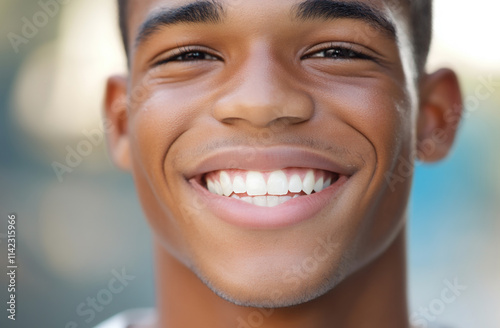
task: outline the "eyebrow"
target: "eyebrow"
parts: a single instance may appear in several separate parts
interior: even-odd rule
[[[328,20],[344,18],[348,18],[362,20],[387,33],[392,38],[396,38],[396,30],[393,23],[386,18],[383,14],[371,7],[363,3],[355,1],[319,0],[307,0],[294,6],[292,10],[295,14],[295,18],[302,21],[323,19]],[[163,27],[171,25],[186,24],[221,23],[224,12],[224,8],[218,0],[203,1],[197,1],[178,7],[166,9],[164,8],[150,15],[141,25],[138,30],[138,35],[135,40],[135,49]]]
[[[333,0],[307,0],[294,6],[293,12],[295,13],[295,18],[302,21],[313,20],[329,20],[346,18],[362,20],[368,23],[374,27],[386,33],[392,38],[396,39],[396,29],[394,24],[383,14],[379,11],[368,5],[357,1],[349,1],[349,2]]]
[[[138,35],[135,41],[135,46],[136,48],[163,27],[171,25],[184,24],[218,23],[222,22],[222,17],[224,13],[224,10],[221,4],[215,0],[209,1],[197,1],[178,7],[159,10],[148,17],[144,23],[142,23],[138,30]]]

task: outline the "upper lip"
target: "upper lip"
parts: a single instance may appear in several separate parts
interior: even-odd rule
[[[356,165],[344,163],[326,156],[315,151],[293,147],[253,147],[241,146],[221,149],[211,153],[205,157],[191,168],[189,168],[185,171],[185,175],[188,180],[210,172],[222,170],[236,169],[256,171],[270,171],[293,167],[318,169],[333,172],[340,175],[351,176],[357,171]]]

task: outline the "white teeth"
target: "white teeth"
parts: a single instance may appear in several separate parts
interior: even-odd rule
[[[297,194],[303,192],[309,195],[313,192],[320,192],[332,184],[332,178],[328,177],[326,180],[321,176],[316,182],[314,170],[308,169],[303,180],[299,175],[294,173],[289,180],[283,170],[278,170],[270,173],[266,184],[263,172],[252,171],[246,172],[246,179],[241,175],[235,175],[232,183],[230,173],[221,170],[217,179],[207,179],[207,189],[212,193],[222,196],[222,195],[245,201],[245,202],[259,206],[263,206],[274,207],[293,198],[287,195],[289,191]],[[249,197],[241,197],[235,194],[245,194]],[[301,195],[294,195],[294,199]]]
[[[253,197],[253,204],[259,206],[267,206],[267,197],[265,196],[255,196],[257,197]]]
[[[292,199],[292,197],[290,196],[282,196],[277,198],[279,198],[279,203],[281,204]]]
[[[303,191],[308,195],[310,195],[312,192],[314,188],[315,183],[314,176],[314,172],[313,170],[309,170],[306,174],[306,175],[303,182]]]
[[[232,195],[231,198],[239,199],[248,203],[251,204],[262,207],[274,207],[284,203],[287,201],[291,200],[293,198],[290,196],[265,196],[247,197],[243,197],[241,198],[236,195]]]
[[[223,194],[226,196],[230,196],[233,192],[233,185],[232,185],[230,177],[228,173],[224,171],[221,171],[220,174],[220,182],[222,189]]]
[[[288,181],[286,175],[283,171],[279,170],[280,171],[275,171],[271,173],[268,179],[267,186],[267,193],[271,195],[286,195],[288,192]]]
[[[290,192],[295,193],[300,193],[302,190],[302,181],[298,175],[296,174],[290,178],[289,184],[289,188]]]
[[[241,176],[237,176],[234,178],[233,185],[233,189],[235,193],[246,193],[246,184],[244,180]]]
[[[280,204],[279,201],[279,197],[277,196],[267,196],[267,205],[268,207],[272,207],[276,206]]]
[[[220,196],[224,195],[223,194],[222,187],[219,181],[215,181],[214,184],[215,193],[219,195]]]
[[[241,200],[246,202],[250,204],[253,204],[253,197],[242,197]]]
[[[323,177],[321,177],[321,178],[317,180],[314,186],[314,190],[315,192],[319,192],[323,190]]]
[[[215,186],[213,182],[210,180],[208,180],[207,183],[207,189],[212,193],[216,194]]]
[[[325,189],[331,185],[331,178],[329,178],[324,182],[323,186],[323,189]]]
[[[263,176],[260,172],[251,171],[247,173],[246,180],[246,184],[247,194],[250,196],[262,196],[266,194],[267,192],[267,186],[265,180]]]

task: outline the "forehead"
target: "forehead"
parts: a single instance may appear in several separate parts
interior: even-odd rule
[[[200,2],[204,0],[127,0],[128,4],[132,12],[137,13],[143,13],[143,14],[160,7],[176,7],[195,2]],[[273,1],[265,0],[208,0],[208,2],[216,3],[228,8],[234,8],[241,7],[246,3],[253,3],[259,5],[259,7],[263,8],[268,5],[276,4],[283,5],[287,5],[291,7],[300,3],[304,2],[304,0],[271,0]],[[409,4],[409,0],[337,0],[339,1],[332,0],[332,2],[338,2],[361,3],[369,5],[378,8],[383,8],[384,6],[391,7],[408,7]]]
[[[271,1],[267,0],[210,0],[206,1],[198,0],[128,0],[128,18],[129,41],[135,39],[141,26],[158,11],[179,8],[195,3],[206,3],[215,4],[223,13],[225,18],[231,19],[232,16],[242,22],[246,19],[250,21],[261,20],[266,16],[272,19],[276,19],[279,15],[280,19],[293,17],[293,14],[297,14],[297,9],[300,5],[315,3],[318,8],[327,4],[340,5],[358,5],[371,10],[397,25],[396,21],[401,20],[408,16],[409,5],[407,0],[275,0]]]

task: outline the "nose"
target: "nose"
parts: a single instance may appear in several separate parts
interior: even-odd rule
[[[312,117],[314,106],[311,97],[304,91],[293,85],[290,80],[291,74],[277,64],[276,60],[272,59],[268,50],[257,50],[248,55],[246,60],[228,82],[228,92],[224,93],[215,104],[214,117],[221,122],[232,124],[245,124],[260,128],[268,127],[277,122],[289,124],[296,124],[307,121]]]

